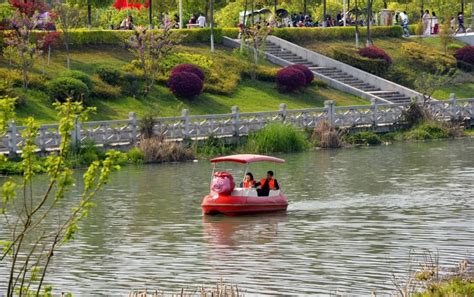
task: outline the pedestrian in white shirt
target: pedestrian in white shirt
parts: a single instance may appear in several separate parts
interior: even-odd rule
[[[197,20],[197,23],[199,27],[204,28],[206,24],[206,20],[205,16],[201,13]]]

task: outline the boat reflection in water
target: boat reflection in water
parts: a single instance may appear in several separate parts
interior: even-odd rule
[[[265,214],[241,216],[237,217],[221,216],[203,216],[203,233],[205,241],[212,246],[224,246],[233,247],[243,245],[254,244],[258,245],[263,244],[270,243],[278,239],[279,226],[288,222],[288,217],[285,211],[281,212],[277,212]]]

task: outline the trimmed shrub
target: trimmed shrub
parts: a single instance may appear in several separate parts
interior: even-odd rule
[[[271,67],[259,65],[256,68],[256,79],[260,81],[273,82],[275,82],[277,73],[280,69],[280,68]],[[241,76],[244,78],[251,78],[251,71],[252,71],[251,67],[247,67],[242,71]]]
[[[122,92],[125,94],[129,96],[133,96],[134,97],[139,95],[140,89],[140,78],[134,73],[124,73],[122,79]]]
[[[203,82],[196,74],[187,72],[179,72],[171,75],[168,81],[168,85],[170,89],[177,97],[192,98],[197,96],[202,93],[203,87]]]
[[[474,46],[466,46],[462,48],[457,50],[454,55],[458,63],[458,67],[467,71],[473,71],[474,67]]]
[[[392,64],[392,60],[390,56],[382,49],[372,45],[367,47],[362,48],[358,51],[360,56],[372,59],[381,59],[385,60],[390,66]]]
[[[250,135],[245,150],[249,152],[260,153],[289,152],[296,152],[304,150],[308,144],[305,135],[302,131],[297,130],[294,126],[276,123],[274,123],[266,126],[261,130]]]
[[[93,82],[93,87],[91,91],[91,97],[93,97],[99,99],[117,99],[121,94],[121,88],[118,86],[114,86],[107,83],[102,80],[97,76],[93,76],[92,78]]]
[[[404,55],[412,62],[417,64],[421,68],[426,71],[434,74],[440,71],[446,74],[451,69],[456,67],[456,59],[451,56],[445,55],[441,52],[436,50],[431,47],[412,42],[411,42],[401,44],[401,50]]]
[[[80,71],[73,70],[70,70],[63,72],[58,76],[61,77],[68,77],[76,79],[81,81],[87,86],[89,90],[92,89],[93,86],[92,81],[88,74],[85,73]]]
[[[195,74],[197,76],[204,82],[205,78],[205,75],[203,71],[199,66],[192,64],[182,64],[175,66],[171,71],[171,75],[173,75],[182,72],[186,72]]]
[[[306,82],[306,78],[303,72],[295,68],[290,67],[286,67],[278,71],[276,78],[277,87],[280,92],[291,92],[300,89],[305,86]]]
[[[100,78],[103,82],[107,83],[107,84],[115,86],[120,84],[120,78],[121,74],[119,70],[109,66],[99,66],[101,67],[97,68],[96,73]]]
[[[63,103],[69,97],[75,100],[82,100],[87,98],[89,94],[89,89],[85,83],[80,80],[70,77],[59,77],[54,79],[48,83],[48,90],[50,95],[53,100],[57,100]]]
[[[357,50],[353,48],[349,48],[335,47],[333,53],[334,59],[350,65],[373,74],[377,75],[381,75],[386,73],[391,65],[385,60],[383,59],[375,59],[363,57],[359,54]]]
[[[289,66],[292,68],[299,70],[304,74],[305,78],[305,86],[307,86],[311,84],[314,79],[314,74],[307,66],[298,64],[296,64]]]

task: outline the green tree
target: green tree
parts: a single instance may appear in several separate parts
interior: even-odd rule
[[[69,0],[68,3],[72,5],[77,5],[80,7],[87,7],[87,25],[90,30],[92,26],[92,8],[105,8],[111,6],[114,2],[114,0]]]
[[[158,74],[163,71],[162,64],[163,59],[169,55],[176,44],[180,42],[180,37],[172,32],[172,25],[171,25],[164,28],[161,32],[151,31],[143,27],[136,27],[134,33],[128,41],[129,49],[131,53],[135,56],[135,60],[131,62],[142,71],[145,82],[144,95],[147,96],[152,89],[156,80]]]
[[[74,128],[74,124],[77,119],[85,120],[91,109],[83,107],[81,103],[68,100],[64,104],[54,103],[60,119],[58,131],[61,139],[58,153],[50,155],[47,159],[46,170],[49,179],[46,189],[43,193],[38,193],[33,185],[35,177],[35,167],[38,166],[36,140],[39,126],[32,117],[26,120],[26,128],[21,132],[25,142],[22,147],[21,163],[24,174],[21,179],[8,179],[2,186],[0,210],[1,216],[0,221],[2,226],[9,234],[9,238],[0,243],[3,247],[0,257],[1,264],[9,266],[9,274],[6,281],[8,285],[6,295],[8,297],[16,295],[32,296],[47,295],[51,294],[51,288],[44,285],[45,276],[52,258],[57,248],[73,239],[78,230],[78,223],[88,215],[90,210],[94,206],[93,198],[104,186],[108,181],[112,171],[118,169],[116,162],[120,153],[112,151],[108,153],[105,161],[96,161],[91,164],[83,176],[84,187],[78,203],[70,212],[62,212],[58,217],[58,207],[74,183],[72,171],[66,159],[71,149],[71,135]],[[12,101],[8,99],[7,103],[0,103],[0,114],[8,117],[12,117]],[[5,130],[5,120],[1,120],[2,130]],[[56,224],[50,224],[53,219]]]
[[[76,27],[79,21],[79,11],[77,7],[62,3],[58,3],[55,7],[55,12],[56,12],[59,25],[62,34],[63,40],[66,50],[66,56],[67,60],[66,64],[68,69],[70,69],[70,52],[69,45],[71,41],[70,38],[70,30],[75,27]]]

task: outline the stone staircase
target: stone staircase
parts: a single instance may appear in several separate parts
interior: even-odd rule
[[[343,71],[335,67],[322,67],[289,50],[282,47],[270,41],[267,41],[265,49],[266,53],[288,62],[288,64],[299,64],[307,66],[317,77],[325,77],[339,82],[361,91],[369,95],[368,97],[374,98],[378,103],[401,103],[403,104],[412,102],[409,96],[403,94],[398,91],[390,90],[384,90]]]

